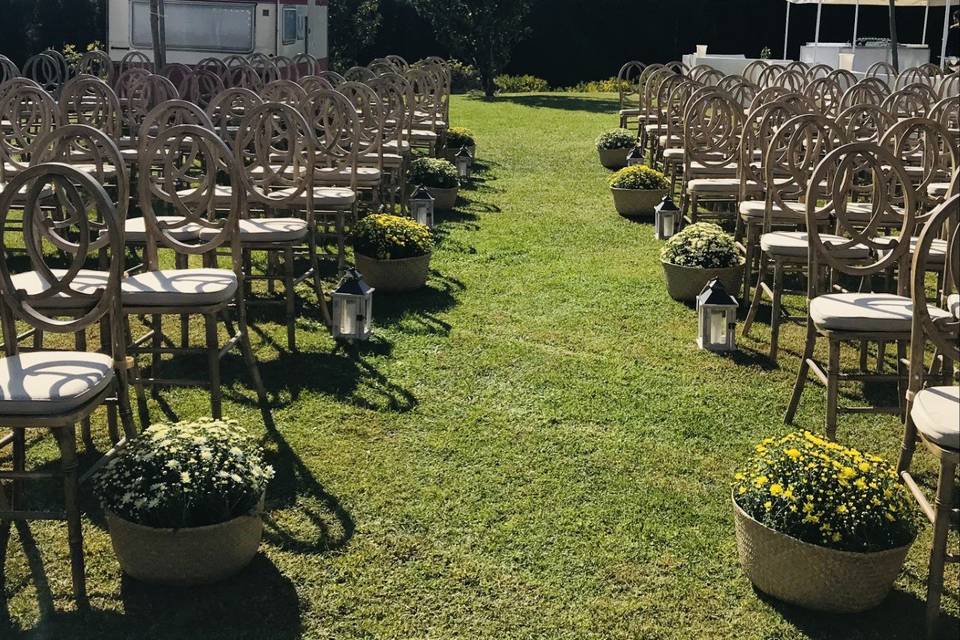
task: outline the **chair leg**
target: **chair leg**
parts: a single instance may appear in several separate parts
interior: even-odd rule
[[[837,419],[839,396],[840,341],[830,338],[829,343],[827,382],[827,390],[825,422],[825,435],[830,440],[835,440],[837,427]]]
[[[241,351],[253,383],[259,402],[262,407],[266,407],[268,403],[268,397],[261,377],[256,359],[253,353],[246,321],[245,314],[241,312],[239,315],[238,325],[238,329],[240,333],[240,343]],[[227,322],[228,331],[233,332],[232,323]]]
[[[25,472],[26,448],[25,428],[13,428],[12,457],[12,466],[14,471],[19,472]],[[23,480],[15,478],[11,483],[11,491],[10,506],[11,510],[16,510],[20,508],[22,504],[23,486]]]
[[[311,232],[308,247],[309,259],[311,264],[313,279],[313,284],[317,298],[317,303],[321,312],[321,318],[327,327],[332,326],[332,321],[323,288],[322,279],[320,271],[320,258],[319,258],[315,232]]]
[[[953,504],[953,488],[956,469],[956,465],[941,461],[936,499],[934,504],[935,514],[932,547],[929,565],[926,614],[926,634],[928,639],[935,638],[939,620],[940,601],[942,596],[947,547],[947,541]]]
[[[898,460],[897,469],[898,475],[909,470],[917,441],[917,431],[910,414],[910,409],[912,405],[912,401],[907,401],[906,417],[904,424],[904,432],[900,455]]]
[[[742,329],[742,334],[744,337],[748,336],[749,332],[756,317],[759,307],[762,303],[763,293],[762,285],[765,281],[768,267],[768,260],[766,255],[761,252],[759,265],[757,275],[757,281],[750,307]],[[750,291],[748,286],[745,291]]]
[[[801,357],[800,367],[789,404],[785,414],[784,420],[785,424],[792,424],[794,418],[796,413],[809,371],[809,360],[813,355],[816,342],[816,329],[812,322],[808,317],[807,324],[807,333],[804,351]]]
[[[151,315],[152,340],[151,338],[153,353],[151,353],[150,366],[150,376],[153,378],[159,378],[159,366],[162,358],[159,351],[162,347],[163,334],[162,333],[162,317],[159,313]],[[159,385],[151,385],[151,396],[155,398],[159,397]]]
[[[284,263],[283,267],[284,277],[284,289],[288,351],[292,352],[296,352],[296,305],[294,279],[294,254],[292,245],[284,248]]]
[[[141,431],[150,426],[149,410],[142,380],[142,372],[138,362],[136,356],[132,356],[132,365],[127,379],[128,384],[132,381],[136,398],[138,417],[140,423]],[[132,344],[132,333],[130,329],[129,317],[124,318],[124,328],[127,344]]]
[[[690,217],[691,223],[696,223],[698,219],[698,198],[696,193],[690,194]]]
[[[72,581],[75,599],[80,606],[85,605],[87,600],[83,546],[82,524],[79,503],[78,461],[76,455],[75,427],[71,426],[55,430],[61,457],[61,467],[64,483],[64,500],[68,531],[68,538],[71,562]]]
[[[220,378],[220,364],[218,330],[215,314],[205,314],[204,318],[208,363],[211,405],[211,413],[213,418],[218,419],[222,417],[222,402]]]
[[[780,261],[775,259],[774,264],[773,291],[773,297],[771,313],[771,334],[770,357],[771,362],[776,366],[778,355],[778,348],[781,320],[781,306],[783,289],[784,269],[784,264]]]
[[[900,340],[896,342],[897,356],[897,361],[896,365],[898,392],[898,402],[901,420],[905,419],[905,401],[909,383],[906,368],[904,361],[907,356],[907,345],[905,340]]]

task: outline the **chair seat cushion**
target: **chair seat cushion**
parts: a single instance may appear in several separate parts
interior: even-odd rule
[[[356,199],[356,195],[354,191],[345,187],[314,187],[313,192],[314,205],[319,208],[328,207],[348,207],[354,203]],[[274,194],[277,197],[283,198],[287,197],[294,192],[294,188],[290,188],[277,190]],[[296,202],[304,205],[306,201],[306,191],[295,198]]]
[[[910,333],[914,306],[910,298],[884,293],[840,293],[823,295],[813,299],[809,306],[809,315],[818,329],[851,332]],[[945,311],[932,306],[927,308],[933,321],[945,321],[951,316]]]
[[[804,222],[806,215],[806,204],[797,202],[784,202],[785,207],[773,202],[771,212],[775,220],[779,218],[786,221]],[[766,206],[765,200],[742,200],[739,205],[739,212],[743,218],[763,218]],[[848,210],[859,210],[861,203],[847,203]],[[829,214],[821,213],[817,215],[819,219],[826,219]]]
[[[0,358],[0,415],[26,415],[47,416],[65,413],[82,406],[100,393],[112,382],[114,375],[112,358],[102,353],[38,351]]]
[[[348,168],[339,169],[335,168],[323,167],[315,170],[316,174],[316,181],[320,182],[336,184],[349,184],[351,179],[351,170]],[[358,166],[356,172],[356,180],[358,185],[377,185],[381,180],[381,173],[376,167],[362,166]]]
[[[396,169],[402,167],[403,163],[403,159],[401,155],[393,153],[383,153],[383,167],[389,169]],[[361,166],[376,166],[378,162],[378,155],[375,153],[368,153],[370,154],[365,154],[358,159]]]
[[[91,295],[104,288],[109,278],[108,272],[81,269],[76,275],[71,283],[71,289],[81,294]],[[30,302],[35,307],[41,309],[73,309],[84,308],[92,306],[92,302],[76,298],[61,292],[48,298]],[[16,289],[25,291],[29,295],[36,295],[48,289],[50,284],[36,271],[17,273],[11,277],[12,284]],[[60,280],[68,271],[61,269],[51,269],[52,274]]]
[[[684,148],[669,148],[663,150],[662,155],[664,160],[673,161],[682,161],[684,154]]]
[[[761,250],[772,256],[793,257],[804,257],[808,256],[809,234],[805,232],[778,231],[763,234],[760,239]],[[869,248],[862,245],[855,245],[842,250],[835,249],[833,255],[839,258],[847,258],[851,259],[868,258],[870,254]],[[844,237],[830,234],[820,234],[821,243],[838,245],[848,242]]]
[[[143,217],[126,218],[124,226],[125,241],[138,243],[146,241],[147,236],[145,219]],[[200,228],[197,224],[189,224],[179,227],[166,230],[170,236],[179,241],[188,241],[197,239]],[[184,219],[176,216],[158,216],[157,221],[170,225],[175,224]]]
[[[415,142],[421,142],[428,143],[437,141],[438,136],[436,132],[429,130],[419,129],[415,129],[410,132],[411,139]]]
[[[639,108],[627,108],[619,110],[619,116],[637,116],[641,113]]]
[[[945,448],[956,450],[960,448],[960,386],[941,386],[921,390],[915,395],[911,411],[911,416],[918,430],[926,440]]]
[[[307,235],[307,222],[299,218],[258,218],[254,219],[242,219],[238,221],[239,234],[241,242],[284,242],[300,240]],[[219,231],[212,229],[201,231],[201,238],[206,239],[215,237]]]
[[[928,265],[944,265],[948,249],[947,240],[936,238],[932,240],[928,256]],[[874,242],[882,246],[887,247],[892,246],[893,242],[899,238],[891,236],[881,236],[873,239]],[[914,236],[910,238],[910,255],[914,254],[920,238]]]
[[[737,170],[737,162],[732,162],[724,165],[718,164],[706,164],[696,161],[692,161],[686,169],[686,173],[689,178],[719,178],[732,177],[736,176]]]
[[[948,295],[947,302],[947,309],[955,318],[960,319],[960,294],[954,294]]]
[[[940,197],[945,196],[949,190],[950,186],[950,182],[944,182],[940,183],[931,183],[927,185],[927,194],[931,197]]]
[[[408,141],[404,141],[401,143],[395,140],[384,142],[383,147],[386,151],[387,150],[397,151],[399,147],[400,152],[404,154],[409,153],[410,149],[410,145]]]
[[[134,307],[153,306],[185,306],[216,305],[231,300],[235,295],[238,285],[237,275],[231,270],[199,268],[149,271],[127,277],[122,284],[122,301],[124,306]]]
[[[688,193],[699,193],[720,194],[732,196],[737,196],[740,192],[740,179],[736,177],[727,177],[723,178],[698,178],[687,181],[687,189]],[[761,191],[761,187],[758,183],[748,182],[745,186],[746,191],[755,193]]]

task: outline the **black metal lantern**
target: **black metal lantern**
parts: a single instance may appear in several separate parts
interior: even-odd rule
[[[633,147],[626,156],[626,162],[627,166],[642,165],[644,162],[644,152],[639,144]]]
[[[465,179],[471,179],[473,158],[466,146],[462,146],[455,155],[454,158],[459,177]]]
[[[361,274],[354,268],[349,268],[336,288],[331,294],[332,308],[332,323],[331,330],[333,338],[351,341],[368,339],[372,333],[372,295],[375,290],[364,281]]]
[[[680,217],[680,210],[675,204],[671,196],[667,195],[663,199],[654,209],[655,215],[655,238],[659,240],[664,240],[668,239],[674,235],[679,227]]]
[[[719,352],[737,351],[736,340],[736,315],[738,307],[738,301],[727,292],[723,284],[717,277],[708,282],[697,298],[698,326],[698,346],[702,349]]]
[[[432,229],[434,225],[434,196],[423,185],[419,185],[409,199],[410,215],[415,221]]]

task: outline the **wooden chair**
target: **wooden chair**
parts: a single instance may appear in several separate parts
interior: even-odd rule
[[[298,83],[303,89],[307,93],[320,89],[333,90],[334,88],[333,84],[327,79],[317,75],[308,75],[301,77],[298,81]],[[372,83],[384,76],[379,76],[375,79],[370,82]]]
[[[843,69],[837,69],[830,72],[827,77],[828,77],[835,81],[841,88],[844,92],[857,83],[859,78],[851,72]]]
[[[260,97],[266,102],[276,102],[290,105],[296,107],[306,98],[306,91],[298,84],[292,80],[284,79],[279,79],[271,82],[265,85],[259,92]]]
[[[117,69],[117,77],[121,76],[126,71],[132,68],[136,68],[144,70],[150,73],[154,72],[154,66],[150,57],[146,54],[138,50],[131,50],[122,57]]]
[[[218,183],[219,176],[228,176],[233,184],[239,184],[237,166],[230,150],[210,129],[190,124],[181,124],[159,130],[156,136],[141,139],[139,155],[140,174],[139,201],[146,224],[146,271],[125,278],[122,293],[122,309],[125,316],[150,316],[149,331],[135,340],[130,350],[134,355],[151,355],[150,375],[137,381],[146,386],[202,386],[210,389],[212,416],[218,419],[222,414],[220,360],[233,348],[239,346],[262,408],[266,408],[267,398],[250,345],[247,329],[241,250],[239,240],[239,218],[246,205],[245,193],[240,189],[233,189],[225,196]],[[163,334],[162,319],[163,315],[202,316],[205,329],[205,346],[201,348],[168,347]],[[206,376],[196,379],[162,378],[158,375],[161,355],[169,353],[179,356],[191,352],[206,353],[208,366]],[[203,259],[203,267],[162,269],[159,262],[160,248]],[[231,265],[229,269],[217,268],[217,250],[227,249]],[[219,345],[218,320],[222,320],[230,336],[227,344]],[[148,422],[146,403],[140,398],[141,421]],[[159,216],[160,209],[173,214]]]
[[[0,85],[1,85],[16,77],[20,77],[21,73],[20,70],[15,63],[6,56],[0,55]]]
[[[318,76],[328,81],[335,87],[347,80],[340,74],[332,70],[322,70],[317,73]],[[408,66],[405,70],[405,72],[410,68]]]
[[[120,139],[122,132],[122,121],[120,103],[112,87],[99,78],[87,76],[77,76],[64,85],[59,101],[60,122],[83,124],[99,129],[116,141]]]
[[[343,77],[346,81],[363,82],[373,79],[376,75],[373,71],[366,67],[360,66],[352,66],[343,73]]]
[[[81,513],[78,493],[79,477],[75,426],[104,404],[118,409],[126,438],[135,436],[128,398],[126,357],[120,306],[120,285],[123,273],[122,223],[105,191],[91,174],[57,162],[32,166],[15,176],[0,197],[0,307],[5,356],[0,362],[0,423],[12,429],[12,470],[0,472],[0,479],[12,480],[11,492],[0,500],[0,521],[39,519],[54,519],[67,521],[73,591],[79,606],[87,605]],[[18,346],[17,321],[48,333],[67,334],[82,332],[99,323],[106,347],[104,354],[81,351],[24,351]],[[26,471],[26,431],[36,429],[50,429],[57,440],[61,465],[58,471]],[[34,511],[25,509],[23,484],[27,481],[54,478],[64,481],[64,510]],[[26,194],[22,234],[14,235],[26,245],[30,263],[28,270],[15,274],[7,255],[9,237],[5,228],[11,208],[23,206],[12,201],[22,191]],[[92,286],[83,277],[83,265],[91,254],[107,258],[105,278]],[[66,269],[54,270],[47,263],[43,245],[53,243],[70,264]],[[28,293],[25,280],[40,285]]]
[[[786,424],[793,421],[810,370],[827,386],[825,429],[828,438],[836,438],[838,413],[900,413],[901,407],[839,407],[839,386],[842,381],[889,380],[904,381],[900,365],[904,358],[914,310],[910,298],[904,295],[909,282],[909,241],[882,245],[874,241],[880,230],[890,230],[895,224],[900,233],[890,234],[910,238],[915,225],[916,195],[902,163],[888,150],[873,143],[855,142],[834,149],[818,164],[809,181],[806,204],[807,230],[809,240],[807,273],[808,293],[807,338],[794,390],[785,415]],[[840,350],[843,342],[897,344],[898,372],[891,374],[840,371]],[[872,293],[872,279],[893,266],[899,267],[898,293]],[[841,243],[824,242],[817,225],[824,213],[829,213],[835,221],[836,236],[846,239]],[[834,292],[831,285],[843,275],[860,280],[860,292]],[[814,348],[819,337],[827,339],[829,348],[828,362],[824,365],[814,360]],[[848,252],[861,245],[870,248],[871,258],[864,261],[849,261]],[[851,212],[850,197],[857,191],[870,193],[870,200]],[[930,309],[931,317],[941,318],[948,314],[942,310]],[[902,195],[902,206],[895,206],[892,198]],[[832,271],[829,284],[824,276],[827,269]],[[863,205],[868,205],[866,216]]]
[[[13,177],[28,166],[38,140],[61,124],[60,113],[54,100],[45,90],[27,83],[19,83],[16,87],[6,91],[0,99],[0,186],[10,182]]]
[[[206,111],[215,130],[228,147],[233,148],[236,133],[243,118],[249,111],[263,103],[262,99],[256,92],[240,87],[231,87],[216,95],[207,106]]]
[[[23,67],[23,75],[35,81],[46,91],[54,95],[58,94],[60,88],[66,80],[66,74],[64,66],[51,53],[44,51],[28,58]]]
[[[909,371],[909,384],[906,396],[907,405],[903,443],[897,471],[933,526],[933,538],[929,563],[926,614],[926,637],[932,639],[936,637],[946,564],[960,562],[960,556],[948,554],[948,535],[950,530],[958,530],[958,510],[955,505],[955,484],[957,468],[960,463],[960,389],[956,385],[928,386],[926,357],[928,343],[934,347],[935,358],[960,360],[960,297],[953,303],[951,315],[946,318],[931,315],[927,301],[926,260],[932,245],[946,233],[950,250],[953,291],[960,289],[960,195],[953,195],[930,214],[919,238],[913,260],[912,299],[914,310],[911,329]],[[918,438],[940,464],[935,500],[932,505],[909,470]]]
[[[83,54],[77,64],[75,70],[77,75],[93,75],[111,86],[115,77],[115,67],[108,54],[100,50],[92,50]]]
[[[925,115],[930,106],[938,101],[938,95],[928,84],[914,83],[896,91],[887,96],[881,104],[883,108],[899,118],[917,117]]]
[[[867,77],[857,83],[846,90],[841,98],[840,106],[842,110],[854,106],[864,104],[871,104],[877,106],[881,106],[890,93],[885,83],[875,78]]]
[[[210,67],[197,66],[188,74],[183,77],[177,89],[181,98],[197,105],[202,108],[206,108],[213,99],[225,89],[221,75]]]
[[[377,211],[385,199],[385,178],[383,136],[385,125],[385,116],[381,100],[376,91],[366,84],[348,81],[340,85],[336,90],[350,101],[356,111],[356,132],[344,131],[350,139],[355,139],[357,146],[357,167],[347,167],[334,171],[324,171],[321,167],[317,172],[317,179],[320,184],[336,186],[344,186],[356,190],[359,196],[366,196],[366,203],[368,210]],[[380,78],[374,78],[369,82],[375,82]]]
[[[261,85],[265,85],[275,80],[280,80],[280,72],[277,66],[271,57],[258,52],[248,56],[248,65],[253,68],[260,80]]]
[[[639,78],[646,65],[639,61],[634,60],[626,62],[619,70],[617,76],[619,107],[619,126],[625,130],[637,127],[637,118],[640,114],[639,102],[640,98],[639,85]]]
[[[853,105],[842,110],[836,117],[836,123],[843,129],[847,142],[873,142],[879,144],[882,135],[897,122],[896,118],[891,114],[876,104],[864,103]]]
[[[302,52],[293,57],[292,61],[294,66],[295,75],[292,79],[298,81],[305,77],[314,76],[320,69],[320,64],[316,56]]]

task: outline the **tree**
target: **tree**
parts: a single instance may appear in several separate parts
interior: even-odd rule
[[[479,73],[486,97],[492,97],[495,89],[495,78],[509,63],[513,47],[529,32],[524,22],[535,0],[413,0],[421,16],[433,26],[438,41],[445,45],[452,55],[473,65]]]
[[[154,58],[154,67],[158,74],[166,64],[165,15],[164,0],[150,0],[150,18],[151,30]]]
[[[374,42],[377,36],[381,22],[380,4],[378,0],[338,0],[329,3],[328,25],[330,41],[329,48],[329,56],[332,67],[342,70],[361,63],[364,50]]]

